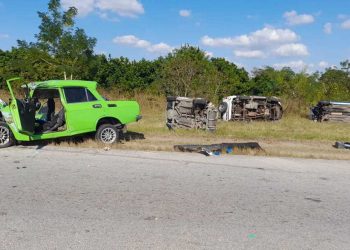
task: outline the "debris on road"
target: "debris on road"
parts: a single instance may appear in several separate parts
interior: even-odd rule
[[[217,156],[222,154],[223,153],[230,154],[238,150],[242,151],[243,150],[248,150],[248,149],[252,150],[261,151],[263,150],[260,145],[256,142],[248,142],[244,143],[224,143],[220,144],[202,145],[192,145],[194,144],[186,145],[175,145],[174,147],[175,151],[186,152],[195,152],[203,154],[207,156]]]
[[[350,122],[350,102],[342,102],[324,101],[320,101],[315,107],[311,108],[311,119],[315,121],[321,122],[326,121],[333,121]]]
[[[335,148],[340,149],[350,149],[350,142],[336,142],[334,146]]]

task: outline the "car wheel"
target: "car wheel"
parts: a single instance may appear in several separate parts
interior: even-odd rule
[[[96,140],[102,143],[107,144],[112,144],[118,141],[119,137],[119,132],[117,128],[114,125],[110,124],[104,124],[98,127],[96,134]]]
[[[15,140],[13,136],[12,132],[8,126],[5,122],[0,122],[0,148],[4,148],[12,146],[14,144]]]
[[[222,102],[222,104],[221,102],[218,108],[219,112],[221,113],[225,113],[228,107],[228,104],[226,102]]]

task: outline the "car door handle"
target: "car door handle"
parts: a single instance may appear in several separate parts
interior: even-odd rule
[[[96,108],[102,108],[102,105],[100,104],[95,104],[91,107]]]

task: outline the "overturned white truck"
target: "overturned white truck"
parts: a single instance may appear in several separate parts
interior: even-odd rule
[[[216,129],[216,125],[218,114],[217,110],[213,104],[205,99],[201,98],[175,97],[171,96],[167,98],[167,120],[166,124],[169,129],[180,128],[186,128],[205,129],[210,131],[214,131]]]
[[[279,98],[275,97],[253,96],[244,96],[235,95],[224,98],[218,109],[220,113],[221,118],[225,121],[238,120],[253,120],[257,119],[268,120],[281,120],[283,113],[283,108]]]

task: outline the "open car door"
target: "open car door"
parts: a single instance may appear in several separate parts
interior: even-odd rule
[[[35,117],[36,109],[34,100],[30,97],[29,93],[29,89],[27,87],[26,97],[23,99],[17,99],[14,94],[11,84],[11,83],[15,81],[20,80],[20,78],[14,78],[6,81],[10,92],[11,98],[9,106],[16,126],[19,132],[29,135],[33,135],[34,134],[35,126]]]

